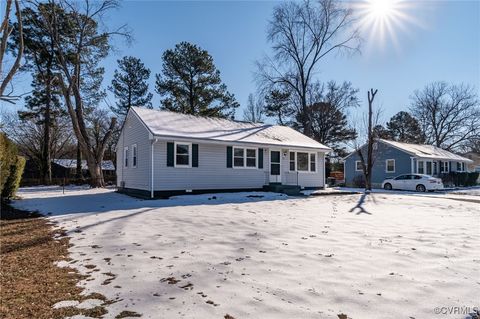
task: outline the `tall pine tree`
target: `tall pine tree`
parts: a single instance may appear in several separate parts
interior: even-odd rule
[[[425,135],[422,130],[419,123],[409,112],[401,111],[392,117],[389,122],[387,122],[386,126],[390,136],[393,139],[400,142],[410,143],[421,144],[425,143]]]
[[[126,115],[131,106],[142,106],[152,108],[151,100],[152,98],[152,94],[148,92],[148,85],[147,81],[150,76],[150,70],[142,63],[140,59],[132,56],[126,56],[117,61],[118,65],[118,69],[114,71],[114,76],[111,87],[108,88],[112,91],[117,99],[116,106],[112,107],[112,111],[119,115]]]
[[[271,91],[265,97],[265,103],[264,107],[266,116],[276,118],[278,124],[283,125],[291,124],[289,118],[294,114],[295,110],[291,106],[291,94],[287,91],[282,91],[275,89]]]
[[[239,105],[233,94],[229,93],[226,86],[221,80],[220,75],[220,71],[215,67],[212,56],[206,51],[195,45],[187,42],[182,42],[176,45],[174,49],[166,50],[163,55],[163,74],[156,74],[156,91],[161,95],[162,99],[163,108],[172,111],[188,114],[216,117],[228,117],[233,118],[236,109]]]
[[[32,72],[33,81],[32,83],[33,91],[25,100],[26,111],[19,112],[20,118],[25,121],[31,120],[42,127],[43,131],[41,144],[42,148],[42,153],[38,163],[36,163],[39,168],[41,181],[43,183],[47,183],[51,182],[51,157],[52,153],[51,146],[51,131],[57,116],[66,114],[60,110],[61,105],[60,98],[61,93],[55,79],[55,73],[59,71],[55,58],[54,45],[54,40],[50,34],[41,27],[41,12],[48,12],[55,9],[59,14],[63,14],[61,9],[50,3],[38,4],[38,11],[29,7],[22,10],[23,22],[24,50],[25,64],[23,68]],[[18,46],[18,26],[16,25],[14,29],[14,33],[12,46]]]

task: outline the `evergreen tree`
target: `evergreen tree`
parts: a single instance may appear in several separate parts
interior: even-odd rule
[[[26,111],[19,112],[20,119],[24,121],[32,121],[43,129],[40,143],[42,147],[41,155],[37,164],[39,168],[41,181],[43,183],[47,183],[51,181],[51,157],[52,153],[51,146],[51,130],[56,121],[56,117],[66,114],[60,110],[61,106],[60,99],[61,92],[55,80],[55,75],[59,70],[55,59],[54,44],[54,40],[50,34],[41,26],[41,13],[51,11],[55,8],[62,15],[62,10],[53,4],[48,3],[38,4],[38,10],[29,7],[22,10],[23,21],[24,53],[25,61],[24,70],[28,70],[32,72],[33,81],[32,82],[33,91],[25,100]],[[18,26],[15,26],[13,36],[13,42],[11,46],[18,46]]]
[[[290,105],[290,93],[286,91],[281,91],[275,89],[270,92],[265,98],[265,115],[268,117],[274,117],[277,119],[277,123],[281,125],[288,125],[288,119],[294,112]]]
[[[374,138],[386,139],[387,140],[392,140],[393,138],[390,131],[380,124],[373,126],[373,132]]]
[[[91,185],[95,187],[101,187],[105,185],[102,172],[101,165],[105,150],[116,126],[116,118],[112,117],[108,128],[102,131],[101,136],[96,135],[96,123],[88,121],[88,114],[99,107],[98,103],[103,97],[105,92],[99,88],[105,70],[97,65],[101,59],[105,58],[111,48],[109,42],[110,38],[115,35],[130,37],[124,27],[118,28],[114,32],[110,32],[101,25],[102,18],[108,11],[117,7],[118,1],[103,0],[88,2],[83,6],[77,6],[67,1],[55,2],[62,10],[46,10],[41,12],[42,19],[41,25],[54,40],[55,59],[58,64],[60,72],[56,73],[56,78],[62,91],[63,100],[71,120],[73,130],[82,153],[87,162],[91,180]]]
[[[425,143],[425,136],[421,128],[419,123],[409,112],[401,111],[392,117],[388,123],[386,124],[389,134],[393,140],[401,142],[421,144]]]
[[[349,126],[346,112],[349,108],[358,106],[357,89],[353,88],[350,82],[345,82],[340,85],[333,80],[325,84],[317,83],[312,84],[310,89],[309,100],[313,103],[307,107],[307,113],[311,121],[311,131],[312,137],[319,142],[331,146],[337,153],[344,149],[344,143],[356,138],[357,134],[355,129]],[[303,125],[297,112],[293,126],[298,129]]]
[[[234,117],[235,110],[239,105],[235,99],[234,95],[228,92],[226,85],[222,83],[220,76],[220,71],[215,67],[212,56],[208,52],[193,44],[186,42],[181,42],[172,49],[166,50],[163,55],[163,74],[156,74],[156,91],[163,98],[162,101],[163,108],[172,111],[188,114],[216,117]]]
[[[308,106],[312,121],[312,130],[313,138],[321,143],[331,146],[337,153],[342,151],[341,143],[355,139],[357,136],[356,130],[348,125],[347,117],[342,110],[332,103],[326,102],[321,102]]]
[[[118,68],[114,73],[114,77],[112,81],[112,86],[109,88],[114,94],[117,99],[116,106],[112,107],[112,111],[120,115],[126,115],[131,106],[142,106],[152,108],[151,100],[152,98],[152,94],[148,92],[148,85],[147,81],[150,75],[150,71],[141,61],[141,60],[132,56],[126,56],[121,59],[117,60]]]

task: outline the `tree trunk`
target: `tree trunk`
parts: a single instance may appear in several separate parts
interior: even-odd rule
[[[42,152],[42,156],[44,163],[42,175],[42,179],[50,184],[52,180],[51,163],[51,100],[51,96],[52,92],[51,87],[52,81],[53,79],[51,70],[52,64],[52,57],[50,56],[47,66],[46,87],[46,100],[45,107],[44,130],[44,143]]]
[[[105,183],[104,180],[101,165],[101,160],[99,160],[92,156],[92,154],[88,154],[86,157],[87,162],[91,180],[90,181],[90,185],[95,188],[98,187],[105,187]],[[103,159],[103,154],[102,157]]]
[[[367,154],[366,173],[365,171],[366,183],[366,191],[371,191],[372,187],[371,182],[372,177],[373,159],[373,144],[375,143],[374,139],[373,128],[373,104],[374,98],[378,90],[371,89],[368,93],[368,108],[369,106],[368,115],[368,135]]]
[[[81,179],[83,178],[82,173],[82,169],[81,165],[82,157],[80,144],[81,143],[77,142],[77,147],[76,164],[76,171],[75,178],[77,179]]]

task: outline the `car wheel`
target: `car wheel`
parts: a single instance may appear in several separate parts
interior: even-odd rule
[[[421,184],[420,184],[416,186],[416,190],[419,192],[425,192],[426,190],[425,186]]]
[[[390,183],[386,183],[384,186],[384,189],[387,190],[392,190],[392,185]]]

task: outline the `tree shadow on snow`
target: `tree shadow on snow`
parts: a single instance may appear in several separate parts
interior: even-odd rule
[[[367,211],[364,207],[365,202],[367,195],[369,195],[368,193],[364,192],[360,197],[358,202],[357,203],[353,208],[349,210],[349,212],[353,212],[357,211],[356,213],[357,215],[362,214],[366,214],[371,215],[371,213]]]
[[[92,193],[86,193],[78,194],[66,192],[64,195],[60,189],[57,194],[53,194],[48,197],[43,196],[27,198],[15,201],[12,205],[18,208],[41,213],[47,216],[59,216],[77,214],[99,214],[113,211],[135,213],[139,210],[174,207],[180,207],[202,205],[214,205],[251,203],[265,201],[284,201],[292,198],[282,194],[263,192],[250,192],[190,195],[175,196],[169,199],[157,199],[155,200],[135,198],[127,195],[114,192]]]

